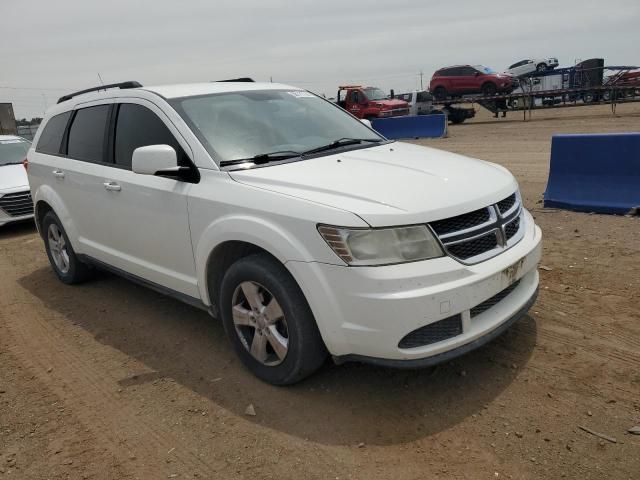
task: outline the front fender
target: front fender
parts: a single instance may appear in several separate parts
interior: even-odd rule
[[[199,237],[198,242],[194,250],[197,276],[200,294],[205,304],[210,305],[209,293],[207,286],[207,267],[210,256],[217,246],[228,241],[237,241],[246,242],[258,246],[271,254],[284,264],[292,260],[304,262],[317,261],[308,245],[315,242],[305,242],[280,225],[266,219],[251,215],[230,215],[219,218],[208,226]],[[337,256],[334,261],[339,262]],[[313,234],[317,234],[314,230]]]

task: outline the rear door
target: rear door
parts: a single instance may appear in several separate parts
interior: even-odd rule
[[[100,226],[97,214],[103,206],[97,201],[95,185],[99,183],[101,177],[106,169],[104,151],[112,102],[103,101],[84,105],[72,111],[51,119],[49,123],[55,121],[66,122],[61,144],[58,149],[58,129],[60,125],[55,125],[50,138],[46,138],[48,124],[39,140],[36,151],[47,152],[47,168],[42,173],[62,204],[54,207],[64,226],[77,253],[93,254],[96,241],[96,226]]]
[[[132,170],[132,155],[135,148],[151,145],[170,145],[177,151],[179,164],[191,167],[197,176],[197,171],[191,162],[192,155],[187,143],[180,135],[177,129],[157,106],[143,99],[129,99],[125,102],[114,106],[111,119],[111,131],[107,153],[109,161],[113,163],[98,177],[94,179],[92,187],[94,198],[103,207],[94,214],[96,218],[92,226],[96,236],[91,246],[97,258],[115,267],[152,282],[198,299],[199,295],[196,283],[195,266],[189,227],[187,204],[187,194],[193,181],[157,176],[136,174]]]

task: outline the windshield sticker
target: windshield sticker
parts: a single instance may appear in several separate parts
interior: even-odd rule
[[[12,139],[10,140],[0,140],[0,144],[11,144],[20,143],[24,143],[24,141],[22,140],[16,139]]]
[[[316,97],[312,94],[306,91],[289,91],[287,93],[297,98],[313,98]]]

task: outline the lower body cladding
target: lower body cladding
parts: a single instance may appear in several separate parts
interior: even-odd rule
[[[539,279],[537,267],[541,254],[541,232],[529,214],[525,213],[525,235],[517,244],[495,257],[474,265],[464,265],[449,257],[398,265],[374,267],[350,267],[315,263],[287,262],[287,266],[299,283],[310,305],[327,348],[337,362],[353,360],[404,368],[423,367],[444,361],[467,352],[491,340],[528,311],[536,297]]]

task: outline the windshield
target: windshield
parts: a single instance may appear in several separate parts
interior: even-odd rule
[[[218,161],[227,162],[280,152],[300,153],[318,148],[344,138],[381,141],[381,137],[339,107],[306,91],[266,90],[255,90],[179,98],[170,102],[186,121],[212,156]]]
[[[378,88],[365,88],[364,91],[365,95],[366,95],[368,100],[372,101],[379,100],[384,100],[389,98],[389,95],[385,93],[385,92]]]
[[[22,139],[13,139],[1,140],[0,138],[0,166],[12,164],[20,164],[25,158],[31,143]]]
[[[473,69],[474,68],[482,73],[487,74],[492,74],[496,73],[493,69],[480,65],[474,65]]]

